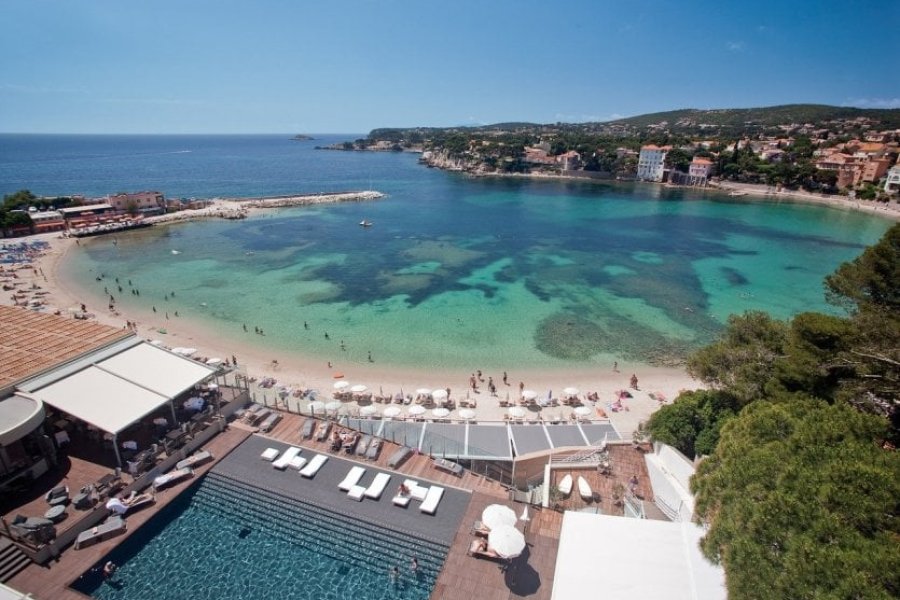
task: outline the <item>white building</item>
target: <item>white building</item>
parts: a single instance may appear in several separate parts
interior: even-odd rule
[[[887,193],[896,193],[900,192],[900,165],[895,165],[889,169],[886,178],[884,189]]]
[[[654,145],[647,145],[642,147],[640,152],[637,173],[637,179],[647,181],[664,181],[665,162],[667,154],[671,149],[671,146],[665,146],[661,147]]]

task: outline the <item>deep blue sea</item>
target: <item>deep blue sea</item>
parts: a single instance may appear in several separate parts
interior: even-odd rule
[[[608,365],[614,360],[658,363],[680,358],[715,337],[730,314],[761,308],[782,319],[806,310],[834,310],[824,302],[822,278],[877,240],[892,223],[873,216],[812,205],[741,200],[702,191],[662,188],[654,185],[476,178],[422,167],[414,154],[317,151],[315,147],[360,136],[319,136],[313,141],[292,141],[289,136],[96,136],[0,135],[0,190],[7,193],[26,188],[39,195],[78,194],[97,196],[120,191],[158,190],[170,197],[238,197],[374,189],[388,194],[380,201],[277,210],[242,222],[208,221],[157,227],[84,243],[65,265],[68,276],[99,296],[112,277],[133,282],[116,301],[149,310],[174,311],[244,343],[260,343],[243,332],[244,324],[265,329],[265,346],[282,351],[365,363],[370,355],[381,364],[439,368],[563,368]],[[373,221],[373,228],[358,227],[362,219]]]

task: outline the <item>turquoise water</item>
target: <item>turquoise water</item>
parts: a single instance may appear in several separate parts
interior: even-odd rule
[[[288,523],[284,517],[271,518],[266,510],[237,505],[224,509],[235,501],[225,498],[210,481],[202,481],[192,490],[184,493],[164,508],[74,583],[73,587],[80,592],[101,600],[220,600],[245,599],[336,600],[351,598],[358,600],[424,600],[429,597],[439,565],[425,562],[417,574],[404,569],[396,580],[390,579],[383,553],[391,553],[388,541],[372,539],[384,545],[370,558],[351,536],[346,544],[324,546],[323,539],[310,533],[316,526],[312,523]],[[113,578],[104,581],[99,571],[109,559],[119,567]],[[397,559],[406,557],[398,549]]]
[[[282,210],[241,222],[210,221],[155,228],[83,243],[65,267],[70,277],[98,296],[110,288],[118,303],[160,311],[196,320],[244,344],[261,344],[278,351],[364,364],[370,355],[378,364],[454,369],[524,367],[559,368],[607,366],[614,360],[669,364],[712,339],[730,314],[758,308],[783,319],[805,310],[832,311],[824,300],[822,279],[843,262],[854,258],[886,231],[890,222],[866,215],[803,204],[740,202],[710,193],[643,185],[472,178],[423,168],[408,154],[326,152],[279,136],[110,137],[59,140],[60,150],[41,139],[25,138],[14,158],[0,158],[0,190],[21,187],[32,177],[45,192],[78,189],[89,193],[154,188],[173,196],[257,195],[373,188],[389,194],[379,201]],[[375,222],[372,228],[357,227],[363,218]],[[265,338],[253,334],[254,326],[265,330]],[[114,277],[124,284],[119,294]]]

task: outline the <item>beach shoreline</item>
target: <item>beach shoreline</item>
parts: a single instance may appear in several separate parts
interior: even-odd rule
[[[518,399],[520,382],[544,399],[551,390],[554,397],[561,397],[563,387],[576,387],[584,394],[595,392],[600,396],[595,408],[604,410],[622,436],[628,437],[662,404],[654,396],[662,395],[671,402],[681,390],[703,387],[682,369],[620,363],[618,370],[579,367],[542,369],[508,367],[508,384],[504,386],[502,369],[484,370],[476,392],[469,388],[469,379],[480,366],[472,365],[470,370],[422,368],[374,363],[349,362],[339,356],[315,356],[266,348],[264,336],[250,334],[249,342],[192,319],[154,312],[134,306],[107,308],[107,301],[88,285],[74,281],[63,271],[70,252],[78,251],[79,241],[54,233],[31,236],[27,240],[45,240],[50,247],[28,267],[19,269],[23,288],[38,285],[46,305],[67,316],[79,312],[83,303],[96,322],[124,329],[131,323],[136,334],[147,340],[161,340],[166,347],[190,347],[198,349],[196,356],[236,359],[239,371],[259,381],[270,377],[291,390],[316,390],[320,399],[331,400],[335,381],[367,385],[370,392],[387,394],[412,393],[419,388],[450,388],[453,399],[468,397],[477,401],[479,420],[502,420],[507,410],[499,406],[499,399]],[[629,389],[629,379],[633,373],[639,378],[639,390],[630,390],[633,397],[625,401],[623,410],[613,413],[607,408],[618,396],[618,390]],[[271,405],[278,395],[275,388],[262,389],[258,385],[251,388],[252,396]],[[497,388],[497,397],[491,397],[487,390],[488,377],[492,376]],[[569,407],[548,410],[568,416]],[[8,305],[14,304],[7,294],[1,300]]]

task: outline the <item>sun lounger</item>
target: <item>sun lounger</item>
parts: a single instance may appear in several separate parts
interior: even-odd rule
[[[277,458],[280,453],[279,449],[272,448],[268,448],[260,455],[263,460],[269,461],[273,461]]]
[[[299,471],[300,475],[307,478],[313,478],[318,471],[327,460],[328,459],[327,455],[318,454],[312,458],[306,466]]]
[[[467,552],[467,554],[471,556],[493,560],[501,558],[500,555],[488,547],[483,541],[485,540],[473,539]]]
[[[262,405],[254,403],[248,407],[241,412],[240,416],[245,422],[250,423],[254,419],[256,414],[264,409]]]
[[[593,493],[587,481],[581,476],[579,476],[577,482],[578,480],[578,487],[580,496],[585,500],[593,500]]]
[[[79,549],[98,543],[116,535],[126,530],[126,524],[123,518],[119,514],[109,518],[102,524],[79,533],[75,541],[74,548]]]
[[[348,497],[355,500],[360,501],[363,499],[366,489],[366,487],[359,485],[354,485],[348,489]]]
[[[366,452],[366,458],[371,460],[375,460],[378,458],[382,444],[382,439],[374,436],[370,443],[369,447]]]
[[[343,480],[338,484],[338,488],[343,491],[349,491],[353,486],[357,485],[364,474],[366,469],[359,466],[353,466]]]
[[[463,473],[463,467],[457,463],[441,458],[434,458],[434,464],[437,469],[442,470],[457,476],[461,476]]]
[[[425,513],[433,515],[436,511],[440,501],[444,492],[444,488],[437,486],[431,486],[428,490],[427,494],[420,506],[420,510]]]
[[[397,506],[406,507],[409,503],[411,499],[410,495],[402,495],[398,493],[392,500],[393,504]]]
[[[331,423],[327,421],[322,421],[319,425],[316,433],[316,437],[317,441],[325,441],[330,431],[331,427]]]
[[[193,470],[189,467],[181,469],[177,469],[155,478],[153,482],[153,489],[160,489],[181,480],[193,476]]]
[[[421,501],[425,499],[429,489],[427,486],[423,486],[418,484],[415,480],[408,479],[404,481],[404,485],[410,490],[409,494],[413,499]]]
[[[256,426],[258,425],[270,416],[274,412],[270,409],[266,408],[262,408],[262,409],[255,412],[248,416],[247,421],[251,426]]]
[[[412,450],[405,446],[398,448],[390,458],[388,462],[388,466],[392,468],[396,468],[403,464],[412,454]]]
[[[366,455],[367,450],[373,438],[371,435],[364,435],[361,439],[357,445],[356,451],[356,455],[361,457]]]
[[[368,498],[378,500],[382,494],[386,486],[390,479],[390,475],[386,473],[378,473],[365,491],[364,495]]]
[[[288,466],[295,469],[299,471],[301,469],[306,465],[307,459],[301,456],[297,456],[291,460]]]
[[[560,481],[557,486],[559,491],[563,496],[567,496],[571,493],[572,489],[573,481],[571,474],[566,474]]]
[[[280,470],[284,470],[301,451],[301,449],[292,445],[276,460],[272,464],[273,467]]]
[[[196,453],[176,463],[176,469],[181,469],[187,467],[191,467],[198,466],[213,459],[213,455],[207,451],[194,452]]]
[[[304,423],[301,429],[300,435],[302,439],[310,439],[312,438],[316,422],[313,418],[308,418]]]
[[[490,529],[484,525],[482,521],[476,520],[473,524],[471,531],[472,534],[477,536],[486,537],[490,534]]]
[[[271,412],[271,414],[263,420],[259,427],[261,432],[267,432],[271,430],[282,418],[281,414],[277,412]]]

